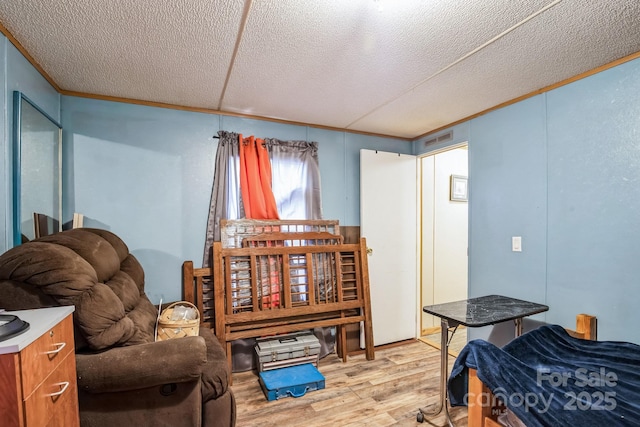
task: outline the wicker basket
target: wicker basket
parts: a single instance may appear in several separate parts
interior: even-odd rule
[[[189,302],[185,301],[179,301],[171,304],[163,310],[158,320],[157,336],[156,341],[162,341],[170,339],[192,336],[197,336],[199,332],[200,318],[200,314],[197,308]],[[195,309],[197,315],[196,319],[190,320],[186,320],[182,319],[178,320],[171,320],[172,315],[175,307],[180,305],[190,307]]]

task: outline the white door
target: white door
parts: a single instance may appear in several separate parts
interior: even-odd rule
[[[417,163],[416,156],[368,150],[360,150],[361,165],[360,212],[361,235],[366,238],[368,247],[371,251],[368,261],[370,281],[374,344],[379,345],[416,338],[417,312],[417,259],[418,245],[417,202]]]

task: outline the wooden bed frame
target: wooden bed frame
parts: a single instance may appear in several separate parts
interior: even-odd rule
[[[475,404],[469,403],[468,410],[468,427],[503,427],[497,421],[498,415],[506,409],[502,406],[497,407],[484,404]],[[592,340],[597,340],[597,321],[596,317],[585,314],[579,314],[576,318],[576,330],[566,329],[569,334],[577,338]],[[491,391],[477,376],[476,370],[469,368],[468,390],[469,396],[488,396],[488,398],[483,399],[483,403],[496,401],[492,397]]]
[[[194,269],[191,261],[183,263],[183,282],[184,298],[198,306],[204,326],[214,327],[216,335],[225,348],[230,368],[232,367],[231,342],[237,339],[252,338],[330,326],[337,327],[337,341],[339,353],[346,362],[346,325],[363,323],[364,329],[365,353],[367,360],[374,360],[374,353],[366,243],[364,237],[356,244],[343,244],[341,236],[324,232],[281,233],[276,231],[240,239],[242,247],[223,247],[221,242],[213,242],[213,268]]]

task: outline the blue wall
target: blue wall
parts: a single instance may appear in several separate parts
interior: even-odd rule
[[[548,304],[550,311],[536,318],[568,327],[574,326],[576,314],[583,312],[598,316],[599,339],[627,340],[640,343],[640,331],[631,326],[640,322],[640,310],[636,309],[640,294],[638,283],[640,275],[640,110],[640,59],[627,63],[460,124],[453,129],[455,142],[468,140],[470,187],[469,216],[469,295],[476,296],[497,293]],[[511,236],[522,236],[523,252],[511,252]],[[469,331],[472,338],[487,337],[491,329]],[[415,141],[414,152],[429,151],[421,141]]]
[[[0,98],[2,102],[2,114],[0,114],[0,150],[2,154],[0,178],[0,225],[0,254],[13,246],[12,226],[13,222],[12,206],[13,194],[12,188],[13,176],[12,160],[13,156],[12,144],[13,132],[13,91],[21,91],[30,99],[53,118],[59,121],[60,117],[60,95],[24,57],[10,42],[6,37],[0,34]]]
[[[373,137],[244,118],[190,112],[83,98],[63,96],[61,103],[65,168],[64,183],[64,216],[67,221],[75,211],[85,215],[85,225],[108,229],[121,236],[145,269],[148,294],[153,302],[181,299],[181,265],[184,260],[193,260],[197,266],[202,264],[207,217],[211,193],[217,139],[212,138],[220,130],[285,140],[296,139],[318,141],[322,184],[324,218],[339,220],[342,225],[359,225],[359,148],[377,149],[408,154],[412,148],[411,143],[397,139]]]

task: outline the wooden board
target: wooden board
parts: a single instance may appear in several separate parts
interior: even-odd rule
[[[314,232],[323,232],[335,235],[340,235],[339,220],[256,220],[246,219],[230,220],[220,219],[221,235],[221,242],[223,247],[241,247],[243,239],[260,234],[271,233],[291,233]]]
[[[223,248],[221,242],[213,242],[213,268],[215,332],[225,349],[231,367],[231,340],[298,331],[318,327],[337,326],[341,348],[346,348],[346,332],[343,325],[364,322],[365,350],[368,359],[372,360],[374,356],[366,248],[366,240],[362,238],[358,244],[341,244],[293,247],[289,246],[232,248]],[[342,356],[346,361],[346,351]]]

